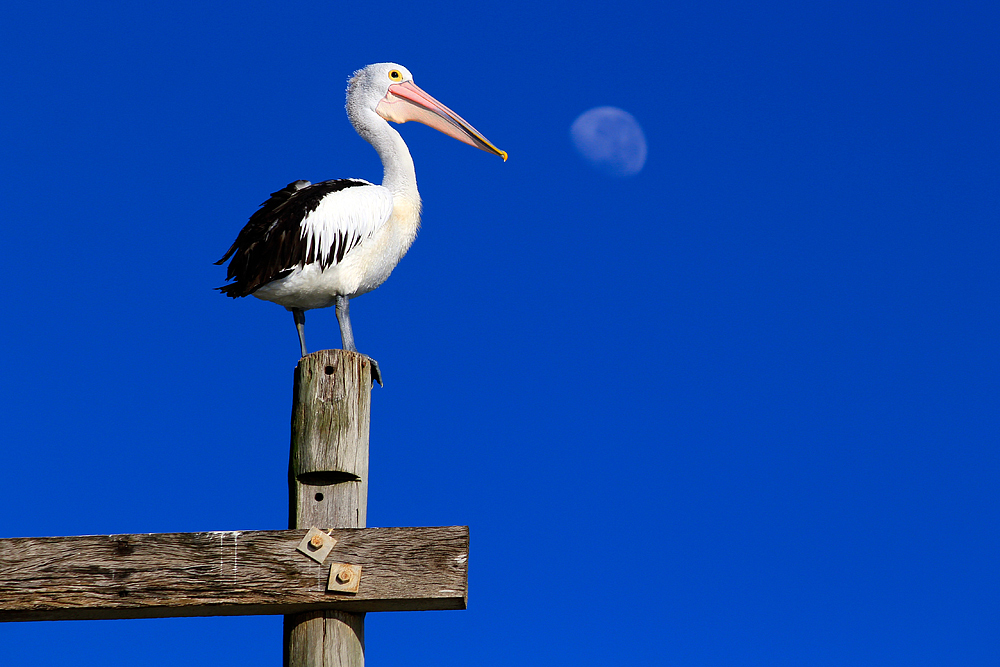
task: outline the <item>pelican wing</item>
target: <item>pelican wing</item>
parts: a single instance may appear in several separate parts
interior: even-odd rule
[[[252,216],[224,257],[215,264],[222,264],[231,257],[226,279],[235,281],[218,289],[228,296],[237,297],[247,296],[265,284],[289,274],[295,267],[316,263],[323,269],[340,263],[350,251],[375,234],[391,216],[393,204],[391,193],[384,188],[358,179],[340,179],[311,184],[307,181],[296,181],[271,195]]]

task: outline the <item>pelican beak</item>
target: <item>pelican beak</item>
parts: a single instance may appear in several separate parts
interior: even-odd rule
[[[507,153],[497,148],[460,116],[438,101],[411,82],[407,81],[389,86],[388,91],[376,108],[376,112],[387,121],[402,123],[412,120],[425,124],[465,143],[500,156],[506,161]]]

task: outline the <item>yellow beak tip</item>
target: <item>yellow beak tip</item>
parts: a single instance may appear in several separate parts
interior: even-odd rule
[[[502,158],[504,162],[506,162],[508,157],[508,156],[507,152],[500,150],[502,151],[499,151]]]

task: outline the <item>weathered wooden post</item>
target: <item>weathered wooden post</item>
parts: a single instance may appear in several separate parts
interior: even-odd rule
[[[366,524],[371,383],[371,366],[362,355],[341,350],[324,350],[303,357],[296,367],[294,381],[289,474],[289,528],[365,528]],[[364,663],[364,613],[324,610],[284,616],[284,664],[288,667],[361,667]]]
[[[364,613],[467,608],[469,532],[466,526],[366,528],[369,416],[371,385],[369,361],[355,353],[329,349],[302,358],[295,373],[290,474],[290,530],[0,538],[0,622],[271,614],[285,614],[285,664],[291,667],[360,667],[364,661]]]

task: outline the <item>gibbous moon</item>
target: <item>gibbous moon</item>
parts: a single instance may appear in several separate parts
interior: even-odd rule
[[[630,113],[615,107],[605,106],[591,109],[580,115],[573,123],[570,130],[573,141],[578,152],[596,169],[609,175],[623,178],[635,175],[643,168],[647,154],[647,147],[643,131],[636,119]]]

